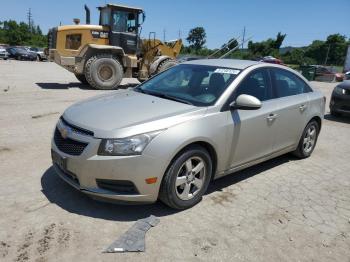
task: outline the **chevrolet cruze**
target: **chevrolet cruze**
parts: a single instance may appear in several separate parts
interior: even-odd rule
[[[171,68],[157,75],[133,89],[115,91],[77,103],[68,108],[59,119],[53,135],[51,152],[54,167],[58,175],[73,187],[97,199],[138,203],[151,203],[159,199],[173,208],[180,209],[191,207],[200,201],[212,180],[286,153],[293,152],[298,158],[308,158],[314,150],[321,127],[325,106],[325,99],[321,93],[312,89],[305,78],[296,72],[284,66],[252,61],[211,59],[190,61]]]

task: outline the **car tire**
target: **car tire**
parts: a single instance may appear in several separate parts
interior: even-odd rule
[[[87,62],[85,66],[85,76],[87,81],[92,87],[97,89],[106,90],[117,89],[121,82],[123,78],[123,68],[120,62],[115,58],[111,55],[107,54],[100,54],[90,58]]]
[[[83,84],[89,84],[87,80],[86,79],[85,75],[83,74],[75,74],[75,77]]]
[[[159,199],[164,203],[172,208],[181,210],[192,207],[201,201],[203,195],[206,191],[211,180],[212,172],[212,160],[207,150],[200,146],[192,146],[177,155],[171,163],[164,176],[161,185],[159,195]]]
[[[292,152],[294,155],[301,159],[308,158],[312,153],[316,145],[320,129],[320,127],[317,121],[313,120],[308,123],[303,132],[296,150]]]
[[[156,74],[160,73],[172,67],[177,65],[178,64],[175,60],[171,59],[167,59],[167,60],[162,61],[159,65],[156,71]]]

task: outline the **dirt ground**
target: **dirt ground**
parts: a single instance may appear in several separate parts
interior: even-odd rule
[[[350,118],[332,118],[327,112],[317,147],[310,159],[298,160],[288,154],[213,182],[200,204],[188,210],[176,212],[159,203],[143,206],[121,206],[97,202],[78,192],[59,179],[51,167],[50,150],[50,140],[55,123],[64,109],[79,100],[109,91],[91,90],[77,82],[73,75],[52,63],[5,61],[0,60],[0,261],[215,261],[350,261]],[[146,234],[146,253],[104,254],[100,252],[134,224],[136,220],[153,214],[160,218],[160,223]],[[313,86],[323,91],[329,103],[329,96],[335,84],[312,82]]]

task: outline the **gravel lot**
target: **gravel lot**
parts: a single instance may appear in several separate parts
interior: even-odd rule
[[[5,61],[0,60],[0,176],[1,180],[0,201],[0,261],[9,261],[199,261],[203,260],[225,261],[350,261],[350,118],[334,119],[327,113],[317,146],[311,158],[298,161],[289,154],[215,181],[201,203],[186,211],[176,212],[159,203],[146,206],[121,206],[97,202],[76,191],[59,179],[52,170],[50,155],[50,139],[55,123],[64,109],[75,102],[107,91],[90,90],[76,81],[75,76],[52,63]],[[160,224],[149,231],[146,236],[146,253],[101,254],[102,250],[123,233],[138,219],[146,217],[152,214],[160,217]],[[312,82],[313,86],[322,89],[328,100],[334,84]]]

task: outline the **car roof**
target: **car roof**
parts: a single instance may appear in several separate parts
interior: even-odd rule
[[[198,60],[193,60],[182,63],[184,64],[203,65],[210,66],[214,66],[225,67],[229,68],[240,69],[242,70],[247,68],[248,67],[259,64],[263,64],[262,62],[256,61],[247,60],[231,59],[200,59]]]

